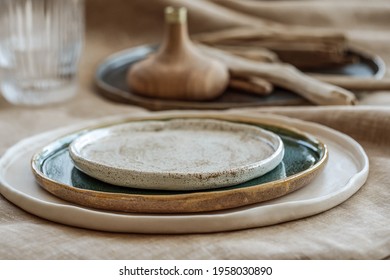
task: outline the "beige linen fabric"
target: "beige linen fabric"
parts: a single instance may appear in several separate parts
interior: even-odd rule
[[[240,110],[248,114],[260,114],[265,111],[277,113],[320,123],[341,131],[353,137],[365,148],[370,160],[370,173],[367,183],[351,198],[337,207],[318,215],[299,220],[262,228],[213,234],[163,235],[119,234],[87,230],[65,226],[41,219],[23,211],[0,196],[0,259],[379,259],[390,258],[390,159],[390,91],[361,94],[361,106],[351,107],[291,107],[247,109]],[[247,24],[262,24],[258,16],[288,24],[303,25],[345,31],[351,42],[381,55],[390,66],[390,1],[255,1],[251,0],[239,1],[184,1],[164,0],[160,1],[128,0],[88,0],[87,5],[87,23],[86,44],[81,65],[80,88],[77,98],[61,104],[40,108],[15,107],[0,98],[0,155],[16,142],[26,137],[61,126],[73,124],[83,120],[110,115],[140,112],[142,108],[110,102],[97,95],[92,82],[97,64],[109,54],[132,46],[158,41],[161,37],[162,8],[169,4],[185,3],[190,8],[190,29],[193,33]]]

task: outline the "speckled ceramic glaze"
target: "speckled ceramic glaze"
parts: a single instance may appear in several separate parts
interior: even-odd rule
[[[283,143],[279,136],[269,131],[254,126],[218,120],[206,119],[175,119],[162,121],[146,121],[126,123],[90,131],[74,140],[69,147],[70,155],[78,169],[96,179],[118,186],[148,189],[179,190],[183,191],[207,189],[235,185],[263,175],[274,169],[282,160],[284,152]]]
[[[85,132],[74,132],[51,143],[35,154],[32,161],[32,168],[37,181],[44,189],[58,197],[76,204],[100,209],[125,212],[154,213],[189,213],[213,211],[238,207],[274,199],[285,195],[303,187],[313,180],[322,169],[327,161],[328,157],[327,147],[315,138],[298,130],[266,122],[257,121],[253,122],[250,118],[234,117],[224,119],[267,129],[278,135],[283,140],[285,150],[283,160],[276,168],[264,175],[240,184],[208,190],[180,191],[152,190],[115,186],[93,178],[78,170],[71,159],[69,153],[69,144]],[[204,115],[209,117],[222,118],[221,116]],[[166,117],[161,119],[172,119]]]

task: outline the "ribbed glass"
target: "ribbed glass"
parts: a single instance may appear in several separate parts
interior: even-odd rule
[[[67,99],[76,93],[77,85],[77,68],[83,44],[84,24],[84,0],[0,0],[0,66],[2,70],[1,90],[4,97],[13,104],[20,104],[35,105],[57,102]]]

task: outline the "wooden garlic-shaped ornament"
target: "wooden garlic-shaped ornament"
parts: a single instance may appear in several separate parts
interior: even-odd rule
[[[161,45],[157,52],[149,57],[133,65],[129,70],[127,76],[127,81],[130,88],[134,93],[145,96],[163,99],[168,99],[196,101],[209,100],[213,99],[221,95],[227,86],[229,81],[229,73],[227,67],[222,63],[216,60],[203,55],[191,41],[188,35],[187,26],[187,12],[185,8],[179,8],[167,7],[165,11],[166,29],[165,36]]]

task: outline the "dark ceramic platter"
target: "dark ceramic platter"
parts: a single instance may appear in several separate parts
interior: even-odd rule
[[[259,96],[229,89],[220,97],[212,101],[204,102],[191,102],[181,101],[161,100],[143,97],[135,94],[130,91],[126,83],[126,74],[130,66],[134,63],[142,59],[155,50],[155,47],[148,45],[125,50],[109,57],[98,67],[95,78],[96,85],[99,93],[110,100],[137,105],[153,110],[182,109],[222,109],[246,107],[259,106],[298,105],[306,105],[310,103],[299,96],[287,90],[276,88],[272,94],[268,96]],[[324,74],[348,76],[353,77],[380,77],[384,69],[384,65],[381,59],[360,52],[350,51],[359,58],[358,62],[344,66],[324,69],[316,73]]]
[[[48,191],[66,200],[92,207],[110,210],[133,212],[151,212],[155,211],[164,212],[193,212],[217,210],[233,207],[228,203],[235,200],[227,198],[238,198],[234,206],[241,206],[246,204],[242,199],[242,194],[253,196],[257,202],[261,201],[261,193],[265,192],[269,196],[275,198],[299,188],[308,183],[323,167],[327,159],[327,153],[326,146],[314,139],[289,129],[274,126],[258,125],[276,133],[282,138],[285,148],[285,153],[282,163],[273,170],[265,175],[238,185],[203,191],[171,191],[151,190],[121,187],[108,184],[95,179],[77,170],[69,156],[68,145],[81,134],[79,133],[72,134],[51,143],[35,156],[32,165],[38,181]],[[113,205],[112,201],[121,202],[127,199],[132,200],[122,207],[117,203]],[[202,198],[213,201],[213,203],[198,205]],[[155,205],[163,205],[164,209],[155,209]],[[215,200],[221,202],[215,205]],[[107,206],[106,201],[112,202]],[[135,203],[138,199],[141,203]],[[223,207],[218,209],[214,207]]]

